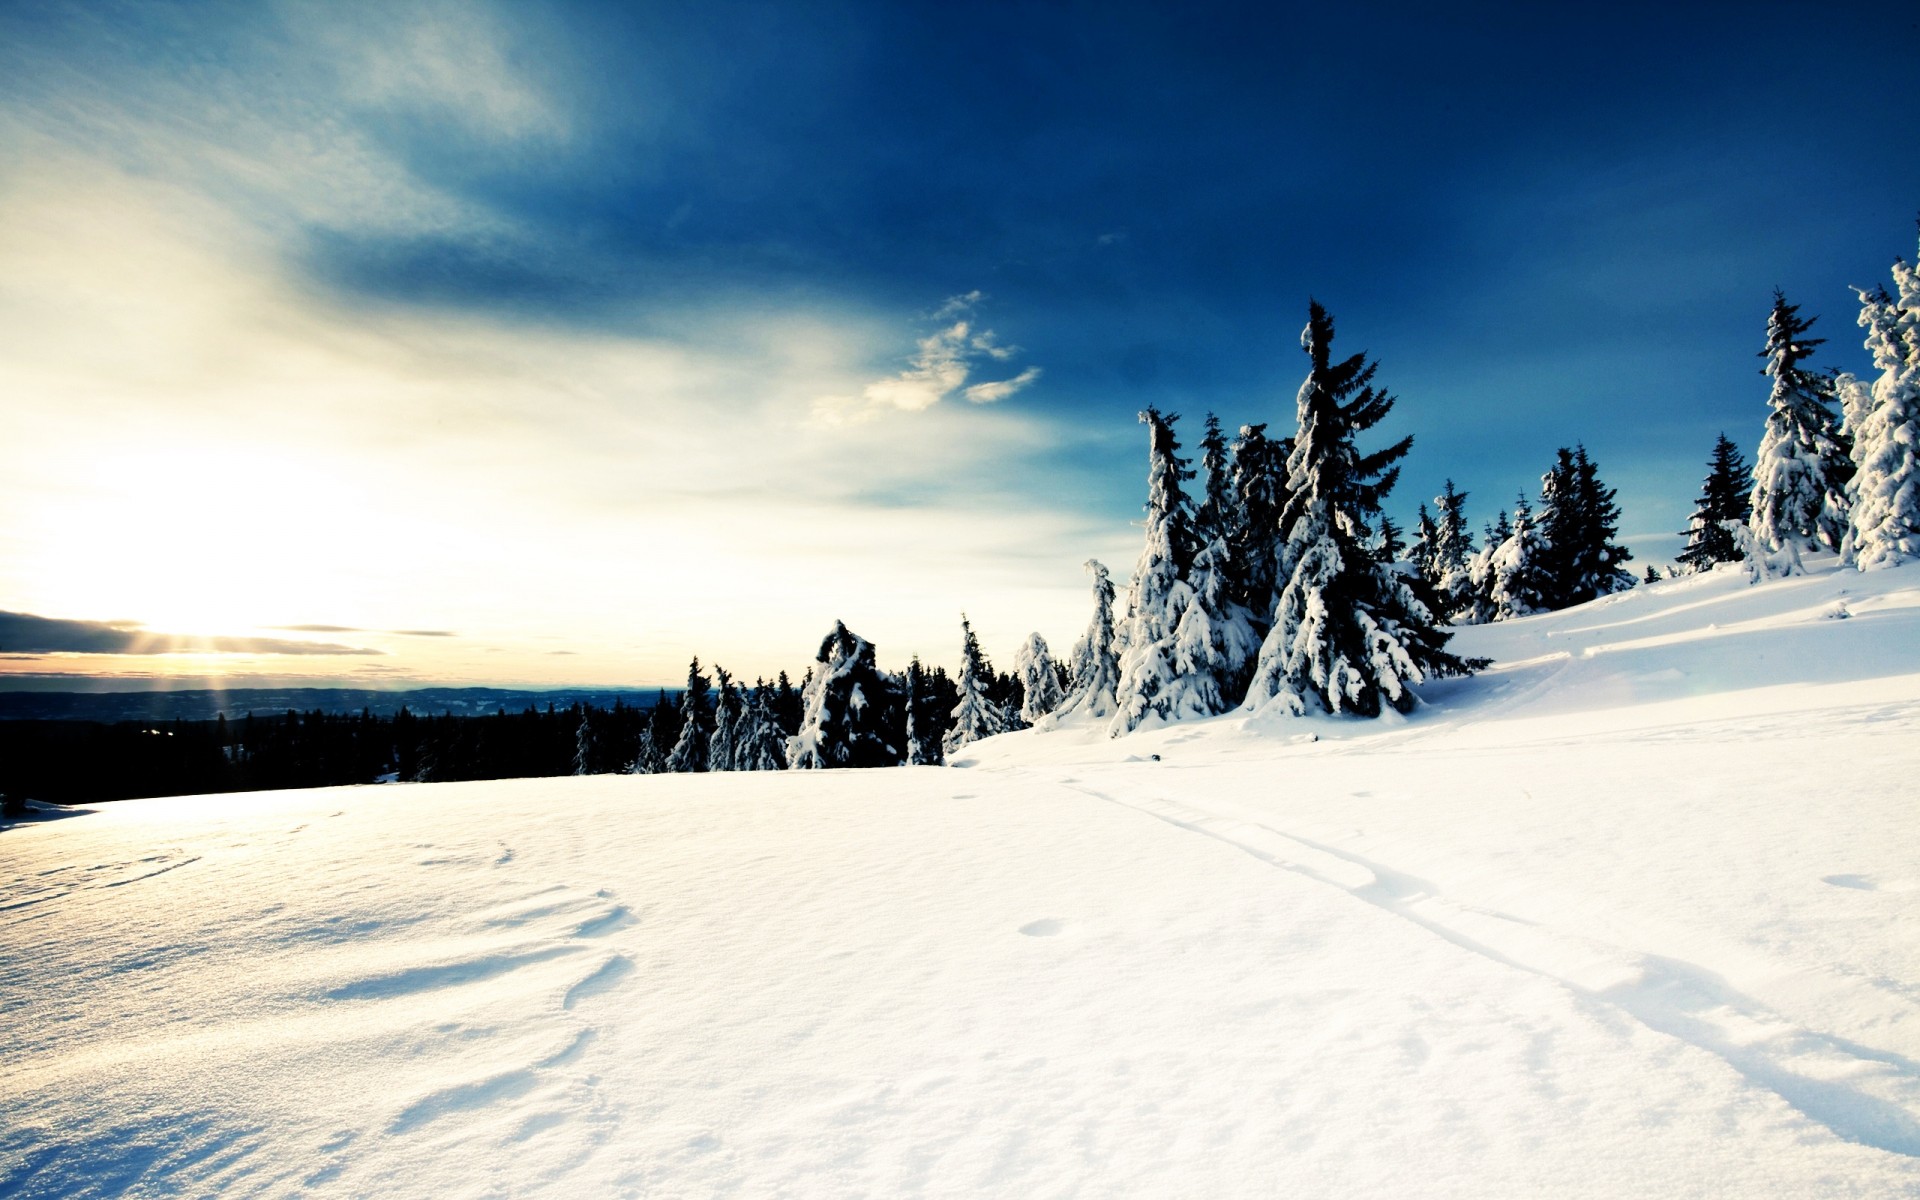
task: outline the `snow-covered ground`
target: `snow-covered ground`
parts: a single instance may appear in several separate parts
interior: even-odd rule
[[[1668,582],[1565,613],[1461,633],[1455,646],[1501,660],[1483,677],[1430,688],[1431,707],[1391,724],[1226,717],[1107,741],[1085,730],[1014,734],[976,747],[964,769],[517,781],[127,802],[0,832],[0,1194],[705,1195],[1920,1196],[1920,567],[1748,585],[1735,573]]]

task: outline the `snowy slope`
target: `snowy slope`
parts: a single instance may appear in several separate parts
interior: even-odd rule
[[[1431,687],[1429,708],[1390,724],[1228,717],[1107,740],[1084,730],[1014,734],[972,747],[967,769],[522,781],[127,802],[0,832],[0,1195],[713,1195],[1920,1196],[1920,568],[1747,585],[1733,573],[1673,581],[1564,613],[1461,633],[1457,646],[1502,660],[1483,677]]]

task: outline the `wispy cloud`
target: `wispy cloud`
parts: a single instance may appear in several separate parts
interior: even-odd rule
[[[153,632],[135,623],[48,618],[31,614],[0,611],[0,649],[12,654],[156,655],[173,654],[293,655],[378,655],[381,651],[330,643],[268,638],[204,636]]]
[[[974,318],[976,308],[987,299],[983,292],[974,290],[947,298],[930,316],[943,325],[919,341],[906,369],[895,375],[866,384],[859,397],[823,397],[815,405],[815,417],[827,423],[838,423],[892,410],[922,413],[955,393],[974,404],[990,404],[1004,400],[1034,383],[1042,373],[1038,366],[1029,366],[1011,378],[968,384],[974,370],[984,363],[1006,363],[1022,352],[1019,346],[1004,344],[993,329],[980,327]]]
[[[321,624],[289,624],[264,626],[270,629],[291,632],[322,633],[372,633],[411,637],[451,638],[459,636],[452,631],[440,630],[390,629],[385,630],[343,625]]]

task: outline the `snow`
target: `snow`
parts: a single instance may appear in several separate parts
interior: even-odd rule
[[[1736,567],[1642,587],[1574,609],[1461,630],[1450,649],[1501,660],[1481,677],[1424,684],[1425,707],[1373,721],[1235,714],[1108,738],[1092,716],[971,744],[949,769],[588,777],[126,802],[29,820],[0,835],[0,1195],[737,1195],[1920,1196],[1920,848],[1913,836],[1920,734],[1920,567],[1837,571],[1830,555],[1808,557],[1809,574],[1752,586]]]

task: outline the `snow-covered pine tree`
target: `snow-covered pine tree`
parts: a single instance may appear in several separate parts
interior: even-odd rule
[[[1751,472],[1737,446],[1722,433],[1718,436],[1708,464],[1708,470],[1687,530],[1688,542],[1675,561],[1688,572],[1708,571],[1716,564],[1740,560],[1738,544],[1725,523],[1732,521],[1746,521],[1752,490]]]
[[[1436,510],[1430,562],[1431,579],[1443,606],[1442,616],[1451,621],[1471,608],[1473,597],[1470,576],[1470,563],[1474,549],[1472,536],[1464,512],[1467,493],[1456,490],[1451,479],[1446,479],[1442,494],[1434,499]]]
[[[1547,609],[1565,608],[1633,587],[1634,577],[1620,566],[1632,555],[1615,541],[1619,516],[1615,490],[1604,485],[1582,444],[1573,449],[1559,448],[1554,467],[1543,477],[1542,502],[1539,524],[1544,545],[1540,553]]]
[[[1193,517],[1193,527],[1196,544],[1203,545],[1214,540],[1229,541],[1239,522],[1238,509],[1228,445],[1217,417],[1210,411],[1205,419],[1200,462],[1200,501]]]
[[[731,769],[745,771],[763,771],[782,770],[786,768],[786,737],[773,710],[773,690],[762,683],[745,694],[741,713],[736,729]]]
[[[576,704],[577,720],[572,773],[577,776],[590,775],[593,756],[593,741],[588,708],[583,704]]]
[[[1290,439],[1276,442],[1266,438],[1266,424],[1243,425],[1231,448],[1232,527],[1228,531],[1233,599],[1249,610],[1257,632],[1263,636],[1277,595],[1277,557],[1280,541],[1279,516],[1286,499],[1286,460],[1291,451]]]
[[[801,691],[802,713],[799,731],[787,744],[787,760],[791,769],[864,768],[899,765],[904,757],[891,732],[897,723],[893,711],[900,699],[891,680],[877,669],[873,646],[837,621],[834,628],[823,641],[815,665]]]
[[[716,666],[717,692],[714,702],[713,732],[709,736],[707,756],[707,769],[711,771],[735,771],[744,708],[742,695],[734,685],[731,674],[723,668]]]
[[[1093,577],[1094,610],[1086,630],[1073,648],[1069,672],[1071,685],[1055,712],[1056,717],[1079,713],[1095,719],[1109,719],[1117,709],[1116,693],[1119,677],[1119,666],[1115,648],[1116,634],[1113,610],[1115,591],[1108,568],[1096,560],[1090,559],[1083,565]]]
[[[1517,498],[1510,531],[1489,557],[1487,588],[1488,621],[1505,620],[1545,610],[1549,583],[1542,569],[1546,548],[1525,495]]]
[[[943,749],[948,756],[967,744],[1005,732],[1009,729],[1009,714],[990,696],[993,672],[964,613],[962,617],[963,637],[961,669],[957,680],[958,700],[952,711],[952,722],[943,739]]]
[[[1063,698],[1058,673],[1049,646],[1040,633],[1034,631],[1016,654],[1013,667],[1023,686],[1023,700],[1020,716],[1029,726],[1058,708]]]
[[[1870,388],[1870,399],[1853,432],[1858,473],[1852,484],[1856,499],[1846,536],[1846,556],[1862,570],[1881,568],[1920,558],[1920,271],[1897,258],[1893,267],[1898,299],[1881,288],[1860,294],[1862,305],[1859,324],[1869,330],[1866,345],[1881,373]]]
[[[1641,580],[1642,584],[1649,585],[1660,582],[1661,577],[1658,571],[1652,564],[1648,564]]]
[[[1816,318],[1803,320],[1777,289],[1769,320],[1763,372],[1773,380],[1766,429],[1753,468],[1751,523],[1757,541],[1773,554],[1785,574],[1803,570],[1802,554],[1820,543],[1839,549],[1847,526],[1846,490],[1852,466],[1848,448],[1831,407],[1832,381],[1800,366],[1825,339],[1806,337]]]
[[[1298,715],[1312,708],[1375,717],[1386,705],[1404,713],[1419,703],[1411,687],[1431,675],[1465,673],[1473,666],[1444,650],[1448,635],[1393,567],[1378,563],[1366,548],[1383,499],[1398,478],[1396,463],[1412,445],[1410,437],[1366,456],[1358,451],[1354,439],[1386,417],[1395,400],[1372,385],[1375,367],[1361,354],[1335,364],[1330,357],[1334,320],[1314,301],[1301,343],[1312,364],[1297,396],[1298,432],[1289,462],[1289,498],[1280,523],[1287,534],[1281,562],[1285,581],[1245,704],[1255,710],[1277,705]]]
[[[1439,534],[1436,524],[1425,503],[1418,507],[1413,539],[1408,556],[1409,561],[1438,601],[1443,594],[1442,577],[1437,564],[1437,545]]]
[[[1484,527],[1484,542],[1468,561],[1468,602],[1455,614],[1454,623],[1483,624],[1496,619],[1496,609],[1492,599],[1494,555],[1513,531],[1509,515],[1501,510],[1496,521]]]
[[[1241,669],[1252,633],[1235,631],[1246,623],[1226,609],[1225,544],[1197,545],[1190,504],[1182,485],[1189,475],[1172,428],[1178,417],[1149,407],[1138,418],[1149,428],[1149,470],[1145,541],[1129,592],[1128,617],[1119,632],[1120,678],[1115,692],[1118,709],[1109,725],[1110,736],[1121,736],[1147,721],[1214,715],[1229,706],[1227,695]],[[1210,611],[1191,581],[1196,564],[1217,608]]]
[[[945,732],[945,723],[936,719],[936,703],[931,693],[929,677],[916,655],[910,662],[906,677],[907,765],[941,765],[945,762],[942,738]]]
[[[701,671],[697,655],[690,663],[686,690],[681,699],[681,723],[679,735],[666,759],[665,770],[675,773],[703,772],[707,770],[707,753],[713,730],[714,717],[709,698],[710,681]]]

